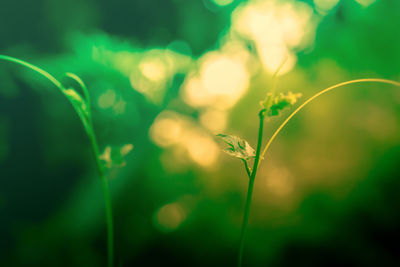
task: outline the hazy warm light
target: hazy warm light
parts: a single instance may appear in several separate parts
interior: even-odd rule
[[[128,46],[123,46],[125,50],[119,51],[110,50],[104,47],[98,46],[94,46],[92,52],[92,56],[95,61],[106,66],[117,70],[123,75],[129,78],[132,88],[145,96],[149,100],[154,103],[160,103],[164,96],[166,90],[171,84],[175,75],[181,72],[186,72],[192,62],[191,57],[185,54],[181,54],[170,49],[160,49],[140,50],[132,48]]]
[[[189,75],[184,84],[182,92],[181,92],[183,100],[189,105],[195,107],[199,107],[209,105],[212,101],[212,97],[204,88],[202,84],[200,79],[197,77]]]
[[[161,231],[165,232],[169,232],[177,229],[186,218],[186,214],[181,204],[176,202],[174,203],[167,204],[163,206],[155,213],[154,218],[154,223],[157,228]]]
[[[220,103],[223,106],[231,106],[242,96],[247,89],[249,78],[246,68],[242,62],[238,60],[236,60],[224,55],[212,54],[207,57],[200,70],[200,75],[202,84],[206,92],[214,97],[214,99],[218,101],[216,104]]]
[[[291,178],[290,172],[285,168],[277,168],[275,167],[268,172],[268,176],[266,181],[266,185],[269,191],[274,194],[281,197],[289,195],[293,191],[294,187],[293,182]]]
[[[204,55],[199,74],[189,75],[183,86],[182,96],[186,103],[195,107],[214,105],[221,109],[232,107],[242,96],[248,88],[249,80],[249,74],[245,65],[240,58],[219,53],[214,52]]]
[[[214,133],[218,133],[224,130],[225,130],[227,122],[227,115],[226,111],[211,109],[206,109],[201,113],[200,117],[200,121],[202,125]]]
[[[161,147],[171,147],[172,150],[180,151],[176,156],[187,158],[196,163],[204,167],[209,167],[215,163],[219,152],[219,148],[210,134],[202,128],[198,126],[198,124],[189,117],[170,111],[163,111],[156,119],[150,129],[150,139],[156,144]],[[174,164],[174,160],[168,162]],[[185,156],[181,154],[185,152]]]
[[[160,60],[157,58],[149,58],[151,59],[146,59],[141,62],[139,66],[139,68],[143,75],[148,79],[155,82],[165,79],[167,75],[167,72],[165,64]]]
[[[222,6],[226,6],[232,3],[234,0],[211,0],[217,5]]]
[[[312,41],[311,37],[313,32],[312,9],[307,4],[299,2],[291,2],[279,3],[275,1],[247,2],[242,4],[236,9],[232,15],[232,21],[233,29],[242,36],[246,38],[254,41],[263,66],[270,72],[274,72],[284,58],[288,57],[288,60],[281,74],[288,71],[293,68],[296,60],[294,54],[290,51],[294,48],[302,48],[306,45],[310,45]]]
[[[191,159],[198,164],[205,167],[208,167],[212,165],[216,162],[219,151],[219,147],[210,136],[200,131],[192,130],[187,132],[183,141],[183,143],[188,152]]]
[[[113,110],[115,114],[122,114],[124,113],[126,108],[126,103],[127,105],[126,100],[125,102],[121,96],[120,99],[118,101],[117,100],[113,106]]]
[[[357,2],[363,6],[367,7],[368,6],[374,3],[375,2],[377,1],[375,0],[356,0],[356,2]]]
[[[133,88],[144,95],[149,99],[154,102],[159,102],[163,98],[165,90],[173,72],[170,65],[169,65],[164,53],[160,51],[156,50],[152,51],[147,52],[146,54],[140,61],[137,68],[132,68],[132,71],[130,75],[130,81]]]
[[[294,67],[297,60],[296,55],[289,51],[285,46],[279,45],[266,45],[258,47],[258,51],[261,62],[265,69],[271,73],[274,73],[283,62],[285,62],[278,74],[278,75],[282,75],[290,71]]]
[[[108,90],[102,94],[98,97],[98,106],[101,108],[109,108],[113,106],[116,100],[116,95],[114,91],[112,90]]]
[[[210,94],[219,95],[241,95],[247,87],[248,83],[248,77],[246,69],[241,62],[222,55],[217,55],[209,58],[203,65],[201,71],[202,82],[205,88]]]
[[[153,142],[162,147],[166,147],[178,143],[182,135],[183,127],[183,122],[179,115],[173,112],[166,111],[162,113],[158,116],[153,124],[150,129],[150,136]]]
[[[336,6],[339,1],[340,0],[314,0],[314,4],[315,4],[317,10],[322,13],[326,13],[327,12]]]

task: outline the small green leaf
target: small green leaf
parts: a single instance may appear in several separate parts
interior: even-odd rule
[[[82,97],[73,89],[71,88],[67,89],[63,89],[63,92],[66,97],[67,97],[74,107],[74,108],[78,108],[85,116],[85,117],[89,117],[89,112],[86,104]]]
[[[133,149],[133,145],[131,144],[127,144],[122,146],[116,147],[107,146],[104,151],[99,157],[104,163],[105,167],[109,168],[116,167],[122,167],[126,165],[125,156]]]
[[[223,151],[231,156],[246,160],[248,160],[255,157],[255,150],[251,147],[247,141],[238,137],[232,135],[218,134],[217,136],[221,138],[225,143],[229,145],[229,147],[224,149]]]
[[[65,95],[72,105],[77,113],[88,135],[90,135],[93,130],[91,124],[91,119],[90,112],[87,105],[85,101],[74,89],[70,88],[68,89],[62,89],[63,94]]]
[[[293,106],[302,95],[301,93],[297,93],[295,94],[291,92],[289,92],[286,94],[281,93],[277,96],[275,96],[272,100],[272,94],[268,92],[266,99],[260,103],[263,107],[267,109],[267,116],[275,116],[280,115],[281,111],[288,107]]]
[[[268,93],[267,92],[266,97],[263,101],[260,101],[260,105],[264,108],[268,110],[270,107],[273,101],[272,93]]]

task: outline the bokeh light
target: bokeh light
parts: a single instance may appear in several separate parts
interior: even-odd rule
[[[179,203],[171,203],[163,206],[155,213],[154,218],[154,223],[155,225],[160,231],[167,232],[173,231],[177,229],[185,219],[186,215],[183,208],[182,207]]]

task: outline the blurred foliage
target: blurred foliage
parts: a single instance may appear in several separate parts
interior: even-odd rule
[[[350,79],[372,77],[400,80],[400,0],[325,0],[283,1],[197,0],[98,1],[86,0],[54,1],[2,0],[0,11],[0,53],[23,59],[41,67],[62,81],[68,89],[75,82],[63,76],[67,72],[76,73],[87,85],[92,101],[93,123],[105,161],[113,153],[122,157],[108,170],[114,210],[116,255],[117,266],[229,266],[235,264],[247,181],[246,173],[240,163],[220,152],[221,143],[214,136],[222,132],[242,137],[255,147],[257,135],[259,103],[273,85],[272,74],[283,60],[287,60],[279,76],[277,92],[302,92],[300,103],[322,88]],[[281,133],[261,164],[255,183],[254,199],[243,261],[249,266],[336,266],[398,266],[400,260],[394,244],[398,236],[397,226],[400,220],[397,168],[399,164],[400,91],[389,86],[370,84],[347,87],[323,97],[302,111]],[[0,266],[103,266],[106,261],[104,205],[88,139],[70,103],[41,77],[13,65],[0,62]],[[269,136],[289,113],[283,109],[282,116],[267,118],[264,136]]]

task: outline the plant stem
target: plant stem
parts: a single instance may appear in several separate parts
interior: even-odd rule
[[[263,124],[265,109],[259,112],[260,121],[259,132],[257,147],[256,156],[253,167],[253,171],[251,173],[249,181],[247,196],[241,234],[239,250],[238,263],[238,267],[242,267],[244,244],[245,234],[247,229],[248,221],[252,199],[253,188],[258,166],[260,161],[264,156],[273,141],[279,133],[290,120],[303,108],[309,103],[316,98],[332,90],[349,84],[369,82],[382,83],[389,84],[400,87],[400,83],[395,81],[383,79],[376,79],[372,78],[370,79],[363,79],[353,80],[337,84],[322,90],[317,93],[308,99],[293,112],[289,116],[278,128],[273,134],[267,143],[263,151],[260,156],[262,141]],[[247,163],[245,165],[247,172],[248,170]]]
[[[77,75],[70,73],[65,74],[71,78],[75,80],[81,86],[85,96],[89,111],[89,127],[84,123],[84,119],[81,113],[74,107],[83,124],[85,131],[87,134],[91,143],[92,150],[95,158],[97,170],[102,183],[105,205],[107,233],[108,266],[111,267],[113,266],[114,259],[114,241],[113,222],[111,201],[108,183],[104,171],[102,164],[99,157],[99,150],[95,134],[93,128],[91,112],[91,106],[89,94],[87,89],[85,85],[81,79]],[[64,94],[64,88],[62,84],[53,76],[44,70],[34,65],[19,59],[3,55],[0,55],[0,59],[5,61],[15,63],[23,66],[36,72],[47,79],[52,83]]]
[[[263,159],[271,144],[276,137],[279,133],[290,120],[302,109],[308,104],[315,99],[320,96],[330,91],[338,88],[344,86],[357,83],[364,83],[368,82],[390,84],[395,86],[400,87],[400,83],[392,80],[372,78],[368,78],[366,79],[362,79],[352,80],[344,82],[331,86],[320,91],[309,98],[295,110],[290,114],[287,118],[276,130],[268,141],[262,153],[260,158]]]
[[[239,249],[238,260],[238,267],[242,266],[244,246],[245,236],[247,228],[250,211],[251,206],[254,183],[260,159],[260,155],[262,143],[263,129],[264,118],[266,109],[262,109],[259,113],[260,124],[259,125],[258,139],[255,159],[253,165],[253,169],[250,176],[247,194],[244,214],[241,232]]]
[[[96,137],[93,131],[89,131],[88,134],[90,140],[93,153],[96,161],[96,165],[98,173],[102,183],[103,192],[105,204],[106,219],[107,233],[107,245],[108,263],[108,267],[112,267],[114,262],[114,233],[113,222],[112,209],[110,193],[108,182],[104,172],[104,168],[99,157],[99,150],[97,142]]]
[[[244,245],[245,236],[247,228],[250,210],[252,200],[252,196],[254,184],[255,179],[251,178],[250,177],[249,182],[248,189],[244,215],[242,225],[240,240],[239,252],[238,257],[238,267],[242,266],[243,257]]]
[[[249,178],[251,177],[251,171],[249,167],[248,168],[247,160],[243,159],[241,160],[243,161],[246,172]]]
[[[309,103],[316,98],[332,90],[349,84],[369,82],[382,83],[389,84],[400,87],[400,83],[395,81],[383,79],[377,79],[371,78],[369,79],[363,79],[353,80],[337,84],[322,90],[317,93],[308,99],[293,112],[289,116],[278,128],[273,134],[267,143],[262,153],[260,154],[262,142],[263,124],[266,109],[261,110],[259,114],[260,122],[258,140],[256,154],[252,172],[249,176],[250,177],[249,182],[247,195],[244,216],[242,226],[240,241],[238,260],[238,267],[242,266],[245,236],[247,228],[251,204],[254,185],[254,181],[257,173],[257,170],[260,160],[262,160],[265,154],[273,141],[279,133],[290,120],[303,108]],[[249,169],[246,161],[244,161],[246,170],[249,175]]]

